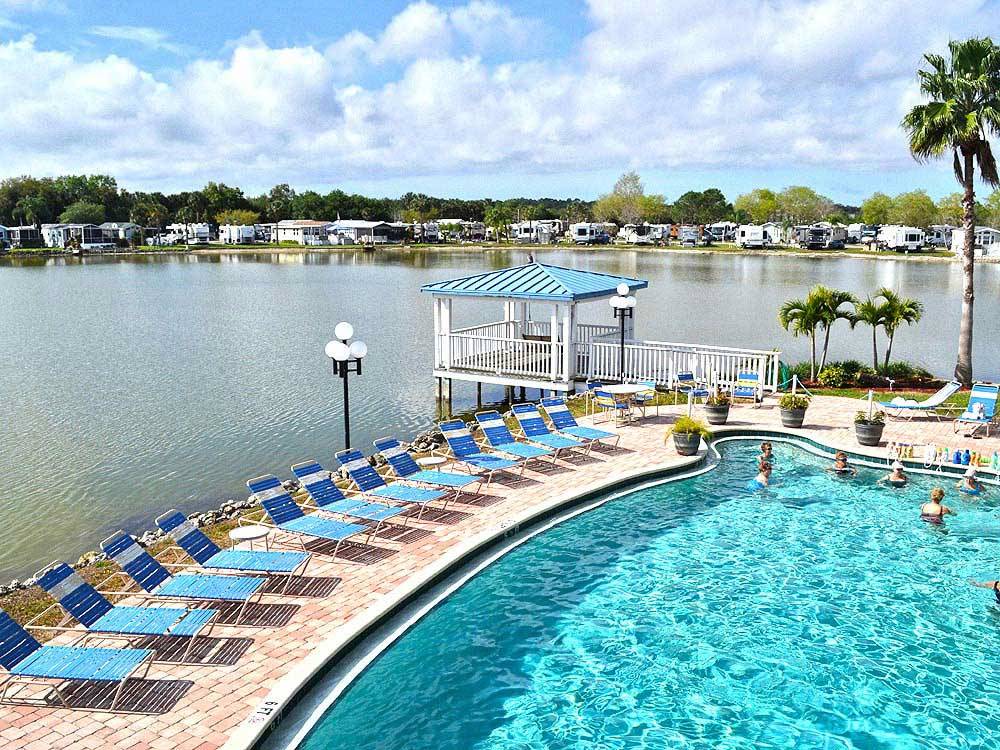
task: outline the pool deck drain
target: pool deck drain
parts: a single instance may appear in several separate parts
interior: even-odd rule
[[[148,691],[135,690],[135,709],[159,712],[130,714],[56,707],[0,705],[0,746],[11,749],[50,750],[57,748],[156,750],[243,750],[251,747],[285,709],[303,684],[374,624],[474,552],[514,529],[583,497],[635,479],[691,464],[693,460],[679,456],[663,437],[665,428],[687,407],[660,407],[660,415],[621,429],[621,450],[593,452],[590,458],[525,472],[525,481],[508,485],[495,482],[487,489],[499,502],[458,506],[470,515],[455,524],[419,524],[434,533],[409,545],[393,545],[399,553],[366,565],[315,558],[309,575],[343,580],[326,598],[268,599],[299,606],[284,628],[221,628],[212,635],[251,640],[235,664],[192,666],[155,664],[148,677],[156,681]],[[854,399],[819,397],[811,403],[803,429],[783,431],[774,398],[760,408],[734,406],[725,430],[782,432],[885,461],[887,448],[861,449],[854,438],[853,415],[864,404]],[[950,421],[888,422],[883,441],[944,445],[987,452],[1000,451],[1000,440],[995,437],[973,440],[953,433]],[[99,703],[100,696],[80,690],[79,700]],[[950,494],[954,479],[948,476],[941,481]],[[922,449],[916,449],[913,464],[922,464]]]

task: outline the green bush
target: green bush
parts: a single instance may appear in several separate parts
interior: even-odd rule
[[[721,391],[713,395],[709,395],[706,399],[705,404],[708,406],[727,406],[731,404],[731,399],[729,394]]]
[[[873,412],[871,417],[869,418],[867,411],[857,411],[854,420],[854,424],[885,424],[885,414],[882,410],[877,410]]]
[[[826,388],[842,388],[853,382],[855,378],[851,377],[843,367],[836,364],[832,364],[824,368],[819,374],[817,379],[819,384]]]
[[[687,435],[698,434],[707,441],[711,436],[711,432],[705,424],[699,420],[689,417],[683,416],[678,418],[672,427],[667,429],[669,433],[683,434]]]
[[[928,379],[933,378],[933,375],[924,368],[909,362],[903,361],[898,361],[889,363],[888,367],[880,368],[879,374],[889,378],[898,379],[915,379],[913,378]]]
[[[809,403],[809,399],[806,397],[801,395],[788,393],[783,395],[779,401],[779,407],[782,409],[804,409],[808,407]]]

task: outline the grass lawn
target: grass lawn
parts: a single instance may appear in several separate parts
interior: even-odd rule
[[[854,388],[843,388],[839,389],[829,388],[810,388],[810,392],[817,396],[838,396],[857,399],[861,401],[867,399],[868,389]],[[899,397],[921,401],[926,399],[932,394],[926,391],[880,391],[875,394],[876,401],[890,401],[894,398]],[[968,404],[970,392],[966,391],[955,394],[944,402],[945,406],[963,410]]]

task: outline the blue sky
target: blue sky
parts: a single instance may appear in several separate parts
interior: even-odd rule
[[[898,120],[919,98],[914,71],[925,51],[944,49],[948,39],[983,33],[1000,37],[999,0],[881,0],[607,0],[536,2],[513,0],[261,3],[213,2],[129,3],[64,0],[0,0],[0,94],[7,104],[4,140],[0,141],[0,175],[107,171],[129,188],[177,190],[218,179],[255,193],[279,182],[323,191],[336,187],[384,196],[413,190],[454,196],[575,195],[591,199],[608,190],[619,172],[636,168],[651,189],[672,199],[686,190],[719,186],[731,197],[757,186],[811,185],[838,201],[856,203],[872,192],[923,188],[936,197],[957,190],[947,162],[919,166],[909,157]]]

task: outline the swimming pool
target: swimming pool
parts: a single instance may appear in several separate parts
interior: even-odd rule
[[[1000,614],[990,592],[968,586],[966,578],[996,578],[997,522],[994,499],[963,502],[947,482],[949,504],[960,513],[942,529],[918,521],[918,506],[935,481],[920,476],[902,491],[872,487],[880,472],[864,469],[855,480],[838,479],[821,471],[827,462],[790,445],[776,444],[775,486],[764,493],[749,492],[757,446],[746,442],[724,443],[720,468],[701,477],[639,490],[555,527],[506,555],[445,600],[372,664],[318,722],[301,745],[309,750],[349,748],[442,749],[684,748],[948,748],[1000,746],[1000,681],[993,663],[1000,650]]]

